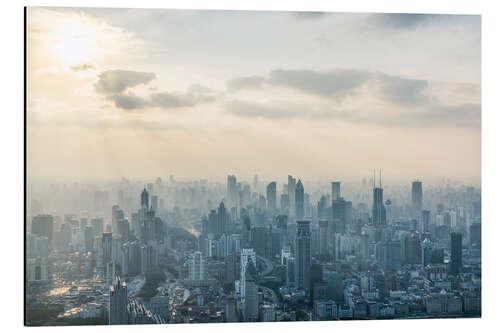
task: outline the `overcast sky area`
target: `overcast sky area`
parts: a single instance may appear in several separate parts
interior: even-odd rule
[[[357,180],[371,175],[373,169],[382,169],[386,179],[409,181],[417,177],[429,183],[445,176],[478,186],[481,179],[481,18],[477,16],[451,15],[363,14],[127,9],[29,8],[27,16],[27,171],[29,180],[71,180],[155,177],[173,174],[180,178],[224,178],[228,173],[248,178],[255,173],[264,179],[285,178],[289,174],[309,179]]]

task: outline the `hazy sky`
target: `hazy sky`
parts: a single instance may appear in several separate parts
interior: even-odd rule
[[[308,178],[360,179],[381,167],[386,178],[403,179],[449,177],[480,184],[481,70],[481,21],[479,16],[387,14],[365,14],[117,9],[77,9],[29,8],[28,13],[28,82],[27,155],[28,177],[32,179],[77,179],[120,177],[153,177],[174,174],[178,177],[224,177],[228,174],[247,176],[256,173],[264,177],[284,177],[288,174]]]

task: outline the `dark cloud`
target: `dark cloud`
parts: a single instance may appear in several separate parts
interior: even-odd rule
[[[326,72],[321,72],[309,70],[290,70],[278,69],[270,72],[269,77],[257,76],[252,76],[235,78],[227,82],[228,90],[233,91],[250,88],[259,88],[266,84],[273,86],[282,86],[302,91],[308,93],[334,99],[340,99],[345,96],[353,93],[353,90],[359,87],[370,77],[369,73],[353,70],[334,70]]]
[[[425,91],[428,87],[428,82],[425,80],[419,80],[411,79],[395,76],[379,74],[376,77],[380,86],[382,95],[393,103],[410,106],[419,106],[424,105],[430,102],[430,98],[425,93]]]
[[[97,92],[108,95],[109,94],[115,94],[122,93],[125,89],[136,86],[140,84],[145,84],[150,82],[157,77],[154,73],[142,72],[131,71],[123,70],[108,70],[103,72],[98,75],[98,81],[95,85]]]
[[[83,71],[92,70],[96,68],[93,64],[89,63],[83,63],[83,64],[72,66],[70,66],[70,69],[73,71]]]
[[[285,86],[313,94],[336,99],[352,93],[354,89],[362,85],[369,77],[368,73],[354,70],[336,70],[325,72],[320,72],[309,70],[288,70],[278,69],[271,72],[268,82],[272,85],[279,86]]]
[[[419,26],[424,25],[429,23],[436,18],[437,18],[441,15],[431,14],[417,14],[395,13],[382,13],[378,14],[371,14],[368,20],[372,25],[383,28],[398,29],[413,29]]]
[[[147,98],[138,97],[131,94],[117,94],[109,95],[108,98],[114,102],[116,107],[126,110],[130,110],[141,109],[147,106],[152,107],[156,107],[164,109],[173,109],[185,107],[191,107],[201,103],[210,102],[220,98],[221,94],[204,86],[194,85],[189,88],[186,93],[171,93],[167,92],[153,93]]]
[[[113,101],[114,101],[116,107],[126,110],[140,109],[144,107],[149,105],[149,102],[143,98],[132,95],[116,94],[108,97]]]

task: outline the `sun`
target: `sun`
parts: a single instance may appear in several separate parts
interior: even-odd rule
[[[92,52],[91,41],[88,37],[88,29],[80,22],[71,22],[60,27],[54,45],[54,50],[56,55],[62,63],[68,66],[74,66],[91,61]]]

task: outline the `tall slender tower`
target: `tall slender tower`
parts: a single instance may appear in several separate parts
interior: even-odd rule
[[[272,211],[276,210],[276,202],[277,198],[276,191],[276,182],[272,182],[268,184],[266,190],[267,197],[267,201],[268,209]]]
[[[298,221],[304,217],[304,188],[300,179],[299,180],[295,188],[295,217]]]
[[[310,286],[310,277],[311,255],[311,244],[310,221],[297,221],[296,234],[295,252],[296,256],[295,261],[295,281],[297,288],[306,290],[306,295],[308,295]]]
[[[331,183],[331,190],[332,194],[331,201],[339,199],[341,197],[340,188],[340,184],[342,184],[338,181],[335,181]]]
[[[412,218],[420,222],[421,220],[422,215],[423,199],[422,182],[418,180],[416,180],[412,182],[411,202],[412,202]]]
[[[375,225],[386,225],[386,211],[383,199],[383,191],[381,183],[381,173],[380,171],[379,187],[375,187],[375,173],[374,176],[373,201],[372,214],[372,223]]]

